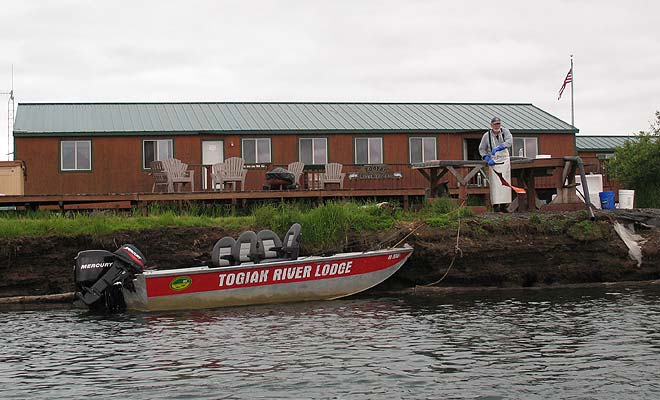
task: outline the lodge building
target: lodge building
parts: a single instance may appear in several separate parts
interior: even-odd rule
[[[301,160],[310,169],[332,162],[340,163],[348,175],[370,165],[384,166],[395,174],[385,179],[346,179],[343,189],[384,188],[417,188],[426,186],[424,178],[410,164],[432,160],[479,160],[478,144],[492,116],[498,115],[514,137],[513,155],[533,158],[540,154],[558,157],[575,154],[575,127],[530,104],[416,103],[232,103],[22,103],[18,105],[14,127],[14,159],[23,161],[26,169],[25,194],[82,194],[151,192],[153,183],[150,168],[151,161],[176,157],[195,169],[195,190],[209,189],[207,167],[230,157],[242,157],[248,169],[244,190],[262,190],[265,173],[275,167]]]

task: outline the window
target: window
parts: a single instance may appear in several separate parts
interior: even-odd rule
[[[417,163],[424,162],[437,159],[437,154],[436,137],[411,137],[409,140],[409,149],[410,163]]]
[[[143,169],[150,169],[150,163],[153,161],[158,161],[173,158],[173,139],[161,139],[157,140],[143,140]]]
[[[314,164],[318,165],[327,163],[327,138],[299,138],[299,160],[305,164]]]
[[[271,163],[271,138],[252,138],[250,139],[242,139],[242,154],[246,164],[254,164]]]
[[[224,162],[224,142],[221,140],[202,140],[202,164],[207,165],[212,165],[218,163]]]
[[[382,138],[355,138],[355,164],[383,164],[383,147]]]
[[[61,141],[61,145],[60,154],[61,158],[60,163],[60,169],[63,171],[91,171],[91,141],[87,140],[83,141]]]
[[[531,158],[535,158],[538,154],[538,139],[534,137],[530,138],[520,137],[514,137],[513,144],[513,154],[510,155],[515,156]]]

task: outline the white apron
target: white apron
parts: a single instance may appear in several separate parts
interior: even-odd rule
[[[512,193],[509,187],[502,185],[500,178],[496,175],[494,171],[500,172],[504,178],[509,183],[511,183],[511,168],[508,148],[498,152],[491,158],[497,163],[503,162],[503,164],[497,164],[489,168],[489,177],[491,204],[509,204],[512,200]]]

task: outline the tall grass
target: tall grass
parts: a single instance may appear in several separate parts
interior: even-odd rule
[[[255,207],[252,211],[256,227],[271,229],[281,235],[285,233],[293,223],[300,223],[303,227],[304,244],[309,250],[336,249],[342,247],[350,232],[376,231],[391,228],[395,221],[395,215],[387,211],[382,210],[372,203],[363,204],[351,202],[330,202],[317,207],[294,203],[266,204]]]
[[[306,244],[316,249],[334,249],[345,243],[350,233],[384,231],[391,228],[397,220],[423,220],[433,226],[447,226],[455,222],[457,218],[471,215],[469,209],[459,209],[451,199],[437,199],[428,203],[418,212],[402,212],[396,207],[381,208],[375,203],[342,202],[334,201],[318,206],[308,202],[264,202],[240,211],[247,215],[237,216],[225,205],[186,203],[153,203],[145,209],[135,209],[132,214],[117,212],[77,213],[72,212],[60,213],[42,211],[32,212],[0,212],[0,237],[63,235],[85,234],[99,236],[122,230],[136,231],[166,227],[224,227],[231,230],[271,229],[282,236],[296,221],[302,225]]]
[[[254,222],[254,217],[249,216],[243,217],[218,217],[178,214],[172,211],[166,211],[145,216],[129,216],[113,213],[99,213],[95,214],[75,213],[49,213],[5,214],[0,217],[0,237],[61,235],[68,236],[83,234],[99,236],[122,230],[138,231],[155,228],[168,227],[203,227],[220,226],[230,229],[240,229],[251,226]]]
[[[425,221],[428,225],[438,227],[445,227],[454,228],[457,224],[459,218],[464,218],[473,216],[474,214],[472,210],[466,207],[459,207],[454,200],[445,197],[435,199],[426,202],[423,208],[418,212],[416,216],[410,216],[409,219],[417,219]]]

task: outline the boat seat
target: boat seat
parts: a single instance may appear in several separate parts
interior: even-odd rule
[[[213,248],[211,255],[211,260],[214,266],[227,266],[235,264],[235,260],[232,254],[233,248],[235,246],[236,240],[232,237],[226,236],[217,241]]]
[[[298,223],[294,223],[285,235],[282,241],[282,249],[281,256],[285,258],[285,259],[294,260],[298,258],[300,249],[301,231],[301,225]]]
[[[261,259],[268,259],[270,260],[282,257],[283,250],[282,249],[282,243],[279,237],[273,231],[269,230],[262,230],[257,234],[259,253]]]
[[[241,233],[235,243],[232,249],[232,256],[237,263],[258,262],[259,258],[258,246],[258,242],[256,233],[252,231],[246,231]]]

